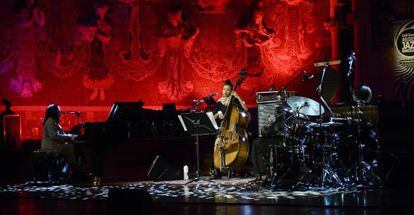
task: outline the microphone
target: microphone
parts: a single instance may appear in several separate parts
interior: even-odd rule
[[[194,98],[193,103],[201,103],[207,101],[205,100],[213,99],[211,98],[218,95],[218,92],[216,92],[211,94],[210,94],[207,96],[201,99],[195,99]]]

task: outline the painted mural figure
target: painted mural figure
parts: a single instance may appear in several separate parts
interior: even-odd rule
[[[158,51],[159,25],[157,13],[145,12],[144,18],[144,8],[149,9],[156,9],[149,6],[145,7],[146,2],[143,0],[117,0],[117,3],[111,4],[110,16],[111,18],[111,39],[108,45],[105,46],[105,61],[112,74],[118,74],[127,79],[137,82],[145,79],[156,72],[160,65]],[[153,22],[153,25],[145,22]],[[148,29],[143,26],[147,25]]]
[[[275,31],[271,28],[266,25],[264,19],[264,4],[262,1],[258,1],[256,7],[253,12],[250,22],[242,28],[239,28],[234,31],[238,38],[240,43],[244,45],[247,49],[247,65],[246,70],[248,75],[251,77],[248,81],[250,86],[257,86],[255,87],[251,87],[249,96],[254,96],[256,91],[260,90],[257,88],[270,84],[258,78],[260,78],[265,68],[262,59],[260,48],[264,45],[268,43],[273,39],[275,35]]]
[[[133,57],[132,45],[134,44],[134,39],[138,39],[140,47],[139,55],[142,60],[146,61],[150,60],[151,55],[145,49],[143,42],[143,29],[142,25],[143,19],[143,0],[118,0],[119,2],[128,4],[128,52],[123,54],[123,60],[131,60]]]
[[[282,77],[286,79],[281,81],[287,81],[288,77],[292,79],[292,74],[302,67],[316,61],[320,54],[324,52],[329,45],[329,37],[326,36],[325,31],[319,23],[322,19],[321,15],[317,13],[327,10],[321,9],[322,1],[300,0],[282,0],[280,4],[274,5],[269,8],[269,19],[274,21],[273,26],[278,29],[278,35],[268,43],[261,47],[261,54],[263,62],[266,67],[265,73],[270,79],[281,80]]]
[[[4,72],[8,72],[14,67],[16,70],[17,77],[11,80],[10,83],[11,89],[21,96],[24,97],[32,97],[34,93],[38,92],[41,89],[42,85],[36,78],[37,64],[37,52],[38,44],[41,39],[41,35],[43,27],[45,24],[45,17],[43,12],[38,8],[36,0],[27,0],[24,5],[20,6],[17,12],[17,17],[18,21],[16,27],[16,37],[13,45],[14,49],[4,61],[0,63],[1,70],[0,73]]]
[[[254,10],[251,22],[242,28],[236,29],[235,32],[238,36],[244,46],[248,47],[257,46],[261,46],[270,41],[274,36],[274,30],[270,28],[267,27],[263,19],[264,18],[263,3],[264,2],[258,2],[257,9]]]
[[[114,80],[112,74],[110,74],[110,70],[107,66],[105,62],[105,47],[110,41],[111,37],[110,35],[111,27],[105,17],[109,9],[108,5],[104,4],[97,7],[96,12],[98,16],[96,32],[90,46],[91,52],[87,73],[83,77],[83,85],[88,89],[93,90],[89,97],[90,100],[94,100],[98,98],[98,95],[101,101],[105,100],[105,91],[113,84]]]
[[[89,56],[89,43],[83,43],[79,30],[83,26],[79,23],[87,20],[80,20],[79,12],[74,1],[72,0],[67,0],[65,1],[46,1],[44,7],[47,22],[45,26],[45,38],[42,42],[40,49],[37,52],[42,64],[42,71],[46,71],[58,78],[65,79],[79,73],[85,70]]]
[[[186,96],[193,90],[193,85],[191,82],[184,79],[184,58],[188,55],[191,50],[191,46],[194,39],[197,36],[199,29],[190,26],[183,22],[182,17],[182,11],[168,11],[168,21],[161,26],[159,43],[160,49],[160,56],[162,60],[162,70],[166,71],[167,79],[159,83],[158,87],[161,94],[165,94],[173,100],[177,100]]]
[[[205,13],[225,13],[225,11],[227,4],[231,1],[229,0],[197,0],[197,5],[202,12]]]

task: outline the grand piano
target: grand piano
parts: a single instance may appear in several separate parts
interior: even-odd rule
[[[182,129],[179,121],[176,115],[187,111],[177,111],[174,104],[164,104],[162,110],[157,110],[145,109],[142,102],[115,102],[112,106],[106,121],[102,122],[87,122],[74,126],[70,132],[78,135],[77,141],[83,143],[78,146],[82,162],[93,175],[99,177],[103,176],[103,162],[107,155],[111,150],[111,148],[119,144],[123,144],[134,139],[163,137],[174,136],[174,137],[186,135]]]

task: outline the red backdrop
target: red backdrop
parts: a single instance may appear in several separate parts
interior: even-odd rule
[[[254,105],[256,92],[266,90],[274,83],[276,89],[289,84],[288,90],[297,90],[298,94],[313,97],[317,79],[305,83],[301,81],[301,70],[315,71],[311,63],[330,59],[331,39],[325,22],[329,16],[329,0],[266,0],[262,1],[248,0],[184,0],[180,3],[169,0],[61,0],[2,0],[0,4],[0,98],[6,97],[16,106],[14,110],[22,115],[23,136],[38,138],[41,134],[41,122],[46,104],[56,103],[62,106],[64,111],[86,111],[79,121],[73,115],[64,115],[63,124],[66,129],[80,121],[104,120],[111,104],[117,101],[144,101],[146,106],[157,107],[164,103],[174,102],[179,106],[189,107],[193,99],[203,97],[214,92],[220,92],[225,79],[236,80],[239,71],[245,67],[248,71],[247,78],[238,92],[250,105]]]
[[[8,0],[1,3],[0,67],[1,97],[7,97],[16,105],[43,105],[53,102],[63,105],[82,106],[105,106],[117,101],[130,101],[143,100],[146,105],[159,105],[172,101],[180,105],[189,105],[194,98],[198,98],[213,92],[219,92],[224,81],[229,78],[235,80],[240,69],[247,67],[249,72],[246,81],[239,92],[250,104],[254,104],[255,92],[266,89],[272,84],[280,87],[291,81],[304,69],[310,69],[313,62],[329,59],[330,51],[330,34],[324,27],[324,22],[329,15],[329,2],[325,0],[283,0],[279,1],[267,0],[260,3],[252,0],[210,0],[184,1],[179,5],[166,0],[116,0],[106,2],[73,0],[58,1],[50,0],[39,0],[32,5],[30,1]],[[264,12],[264,27],[275,32],[262,43],[256,43],[250,47],[243,42],[243,36],[235,33],[235,29],[247,29],[254,20],[252,16],[255,11]],[[293,83],[291,89],[302,91],[298,83]],[[180,27],[170,27],[173,21],[177,21]]]

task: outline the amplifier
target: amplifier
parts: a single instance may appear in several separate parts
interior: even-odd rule
[[[268,91],[264,92],[257,92],[256,97],[257,98],[256,100],[257,104],[269,103],[276,102],[281,100],[281,96],[279,92],[280,91]]]
[[[258,110],[258,133],[259,137],[272,136],[274,132],[268,133],[271,126],[279,117],[281,113],[278,107],[282,106],[285,102],[284,98],[288,96],[292,96],[296,93],[293,91],[286,91],[284,96],[281,91],[266,91],[264,92],[257,92],[257,99],[256,99]]]
[[[296,92],[294,91],[265,91],[261,92],[257,92],[256,95],[256,100],[257,104],[279,102],[283,100],[283,97],[287,97],[294,96]]]
[[[259,137],[263,137],[268,135],[266,131],[266,130],[270,129],[272,123],[276,118],[276,114],[277,108],[279,105],[279,103],[275,101],[276,102],[271,102],[258,104],[258,135]]]

